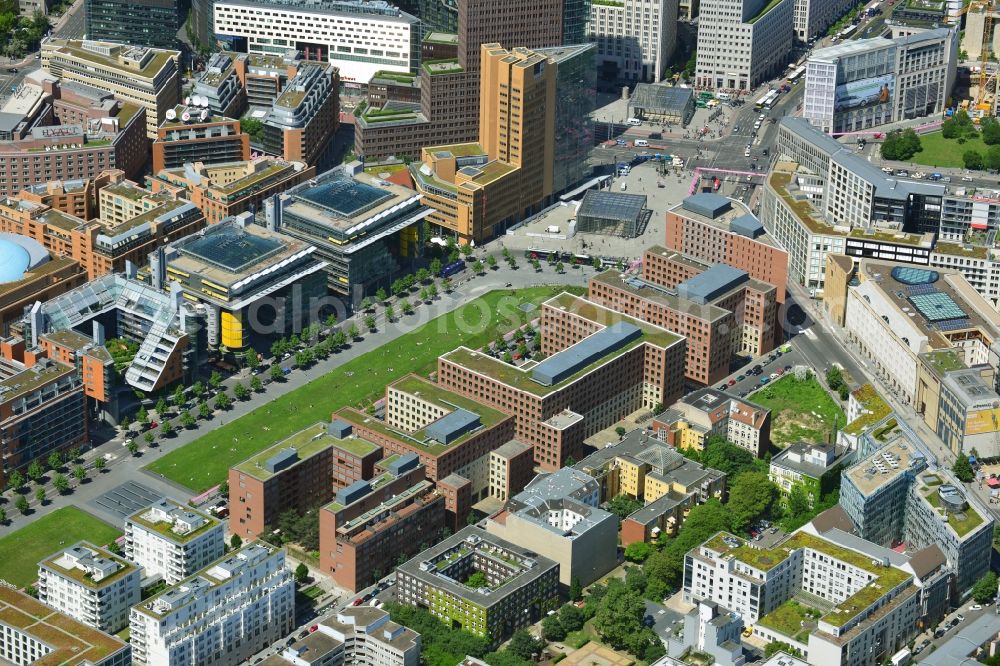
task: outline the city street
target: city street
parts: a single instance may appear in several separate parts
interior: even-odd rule
[[[487,272],[484,276],[469,279],[471,270],[465,271],[451,294],[443,294],[432,305],[418,307],[413,314],[389,324],[381,323],[376,334],[368,334],[345,350],[317,362],[306,370],[293,370],[282,382],[270,383],[262,394],[253,394],[245,401],[234,401],[229,411],[215,413],[210,421],[193,430],[179,430],[173,437],[160,439],[154,447],[146,448],[145,442],[137,439],[141,446],[138,456],[130,456],[120,435],[86,452],[83,456],[90,473],[90,481],[77,485],[71,493],[60,497],[50,485],[46,488],[49,499],[43,507],[29,494],[31,512],[25,517],[15,510],[8,498],[4,504],[8,515],[8,524],[0,526],[0,536],[10,533],[36,519],[64,506],[73,505],[117,526],[121,525],[121,516],[100,498],[127,481],[134,481],[159,493],[185,502],[192,496],[192,491],[141,469],[165,454],[201,437],[207,429],[230,422],[278,397],[296,389],[338,366],[367,352],[378,348],[434,318],[456,309],[476,297],[510,283],[513,289],[539,285],[560,284],[583,286],[586,280],[594,271],[589,266],[559,274],[547,267],[538,275],[521,258],[519,270],[510,270],[505,262],[499,262],[496,270]],[[92,468],[93,460],[99,456],[109,457],[106,470],[101,474]],[[229,378],[224,384],[227,388],[240,381],[247,383],[246,373]]]

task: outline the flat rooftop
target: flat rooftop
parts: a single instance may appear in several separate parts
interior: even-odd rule
[[[969,502],[969,496],[965,489],[952,484],[951,479],[931,471],[925,471],[917,476],[917,491],[919,496],[931,506],[938,515],[947,517],[947,524],[960,542],[984,523],[984,519],[980,512]],[[941,488],[950,485],[957,490],[956,498],[965,500],[965,508],[959,511],[947,510],[941,501],[940,492]]]
[[[899,438],[857,462],[844,473],[859,491],[865,496],[869,496],[886,484],[905,474],[912,468],[920,468],[926,465],[926,456],[903,438]]]
[[[140,510],[129,516],[126,520],[140,525],[178,544],[184,544],[205,533],[211,528],[219,524],[219,520],[205,513],[167,499],[163,499],[152,506]],[[174,520],[159,520],[155,521],[150,519],[153,507],[170,512],[172,518],[176,517],[189,524],[195,525],[194,529],[188,532],[178,531]]]
[[[76,369],[57,361],[45,359],[45,362],[41,362],[14,375],[0,382],[0,402],[9,401],[37,390],[44,386],[61,378],[75,374]]]
[[[21,592],[0,586],[0,622],[13,629],[48,645],[53,651],[33,662],[31,666],[81,666],[85,663],[93,664],[128,648],[128,644],[117,637],[106,634],[55,610]]]
[[[687,316],[695,316],[707,322],[715,322],[730,315],[730,311],[712,304],[698,304],[686,298],[681,297],[676,290],[669,289],[638,278],[621,279],[621,272],[615,269],[610,269],[591,277],[592,281],[609,285],[626,293],[643,299],[652,301],[672,310],[684,312]]]
[[[94,589],[100,589],[106,587],[137,570],[136,566],[106,550],[85,542],[81,542],[66,550],[60,551],[39,563],[39,566]],[[78,548],[82,550],[78,555],[87,555],[96,563],[103,564],[111,571],[98,581],[94,579],[91,572],[79,566],[75,566],[70,558],[70,553]]]
[[[180,52],[176,51],[92,41],[60,39],[49,37],[43,45],[43,51],[54,50],[65,55],[84,60],[99,66],[125,72],[130,75],[153,79],[169,61],[179,58]],[[87,44],[96,44],[109,49],[108,55],[86,48]],[[143,55],[147,52],[151,53],[147,61]]]
[[[689,197],[668,209],[668,212],[733,233],[745,235],[745,224],[737,221],[747,217],[757,219],[747,206],[739,201],[727,198],[717,194],[701,193]],[[759,242],[776,247],[780,246],[765,232],[753,237]],[[712,200],[704,200],[704,196],[712,196]]]
[[[298,458],[297,463],[306,460],[320,451],[332,446],[350,449],[351,438],[341,439],[329,434],[326,423],[317,423],[287,438],[256,454],[252,457],[234,466],[239,472],[264,481],[276,474],[267,470],[265,463],[283,451],[291,449],[297,452]],[[374,444],[364,443],[369,446],[376,448]],[[364,442],[355,438],[354,441]]]
[[[319,178],[297,186],[288,192],[292,200],[284,205],[284,213],[298,216],[317,223],[349,236],[361,232],[367,222],[389,213],[392,209],[405,201],[416,200],[417,195],[414,191],[363,173],[352,176],[338,168]]]

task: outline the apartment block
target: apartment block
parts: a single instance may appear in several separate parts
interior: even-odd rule
[[[136,566],[86,542],[81,541],[39,563],[38,600],[100,631],[116,633],[128,625],[130,607],[140,601],[141,572]]]
[[[524,443],[512,440],[489,453],[489,496],[505,502],[521,491],[534,477],[534,464],[532,448]]]
[[[760,84],[786,70],[793,40],[794,0],[780,0],[776,2],[761,0],[701,0],[698,18],[697,56],[695,78],[698,87],[747,95]]]
[[[293,188],[266,204],[269,227],[315,246],[317,256],[327,263],[327,287],[331,293],[352,299],[375,293],[379,287],[388,288],[394,278],[411,271],[422,252],[422,222],[432,211],[424,205],[419,194],[408,188],[341,166]]]
[[[278,443],[229,469],[229,482],[230,531],[245,538],[256,538],[269,529],[274,529],[281,513],[290,509],[302,513],[331,500],[334,493],[332,474],[335,452],[334,447],[363,455],[374,453],[381,459],[381,452],[378,447],[362,440],[349,437],[350,429],[342,430],[338,421],[329,424],[318,423]]]
[[[234,66],[237,77],[244,89],[249,106],[272,106],[289,81],[294,79],[299,69],[305,62],[296,50],[280,51],[276,53],[262,54],[235,54]]]
[[[285,566],[285,551],[262,542],[254,542],[228,554],[179,584],[133,606],[130,615],[130,640],[135,664],[166,666],[195,663],[216,663],[226,666],[235,666],[249,659],[257,652],[288,635],[295,628],[294,582],[290,571]]]
[[[790,642],[814,666],[873,665],[895,653],[916,634],[920,608],[920,581],[906,558],[837,530],[820,534],[809,525],[768,551],[722,532],[686,555],[683,597],[693,602],[704,599],[738,612],[746,623],[754,623],[754,632],[764,640]],[[807,598],[799,592],[822,599],[808,616],[816,625],[806,633],[781,621],[790,608],[803,609],[803,603],[793,605],[792,597]]]
[[[372,3],[350,0],[327,7],[293,0],[268,1],[250,0],[224,0],[213,4],[215,38],[232,45],[234,51],[266,56],[275,53],[276,45],[303,52],[303,60],[330,64],[340,69],[343,81],[355,86],[366,84],[379,69],[409,73],[418,65],[421,24],[417,18],[388,3]]]
[[[892,39],[879,38],[855,40],[813,51],[806,63],[803,117],[825,133],[853,132],[904,120],[940,114],[948,104],[955,79],[958,53],[958,28],[942,27]]]
[[[678,449],[690,448],[699,451],[703,449],[709,436],[718,435],[762,458],[770,445],[770,410],[756,404],[711,387],[706,387],[687,394],[663,413],[655,417],[651,427],[661,440]]]
[[[540,351],[548,358],[529,365],[513,366],[485,352],[461,347],[438,358],[438,383],[447,390],[472,397],[516,417],[515,439],[534,447],[535,462],[547,471],[561,468],[568,457],[582,458],[583,440],[630,413],[675,399],[682,391],[685,339],[664,329],[563,292],[541,304]]]
[[[263,210],[266,201],[272,197],[314,177],[316,173],[315,167],[309,166],[302,162],[290,162],[266,156],[255,159],[218,164],[192,163],[179,168],[158,171],[148,180],[152,193],[167,191],[194,204],[204,215],[208,224],[215,224],[229,217],[243,213]]]
[[[225,529],[222,523],[209,515],[189,508],[176,502],[163,498],[147,508],[136,512],[125,520],[125,555],[128,560],[137,564],[143,568],[145,577],[160,575],[168,585],[176,585],[225,554]]]
[[[731,199],[721,200],[710,194],[706,205],[697,204],[706,200],[704,193],[686,199],[667,210],[664,243],[667,248],[711,264],[722,263],[744,271],[752,278],[775,286],[777,303],[784,303],[788,271],[788,255],[767,232],[761,223],[742,202]]]
[[[1000,423],[993,422],[997,407],[996,370],[992,365],[981,364],[966,368],[964,351],[960,349],[946,349],[920,354],[917,382],[916,403],[924,421],[937,435],[946,446],[957,455],[966,455],[974,448],[984,456],[992,456]]]
[[[152,194],[127,180],[102,187],[100,217],[89,220],[84,220],[45,205],[22,199],[0,199],[0,231],[32,238],[54,255],[74,259],[85,269],[90,280],[113,273],[123,273],[128,263],[140,266],[146,263],[148,254],[161,245],[191,234],[205,225],[205,217],[192,203],[165,193]]]
[[[842,469],[853,460],[853,452],[834,444],[826,443],[796,442],[772,457],[769,466],[769,477],[786,497],[797,485],[806,492],[810,504],[815,505],[821,497],[836,488]]]
[[[357,435],[380,446],[386,455],[415,453],[427,470],[427,477],[436,482],[455,473],[472,482],[473,502],[485,499],[489,491],[489,454],[514,438],[516,419],[486,402],[450,390],[443,385],[410,375],[386,386],[385,419],[381,420],[349,408],[338,411],[336,416],[350,424]]]
[[[33,460],[41,459],[56,451],[62,452],[72,448],[80,448],[89,441],[84,392],[81,380],[74,367],[46,358],[38,358],[25,352],[23,341],[17,338],[0,339],[0,441],[3,463],[0,467],[0,481],[5,487],[8,475],[16,470],[23,474]]]
[[[20,256],[27,259],[19,263],[12,262],[0,272],[0,338],[11,334],[11,325],[22,317],[25,309],[37,300],[46,300],[57,296],[84,283],[87,277],[77,262],[71,259],[52,257],[37,241],[21,236],[3,233],[0,237],[0,251],[11,256]]]
[[[611,443],[591,454],[575,465],[575,469],[585,472],[597,482],[600,489],[599,502],[603,503],[622,495],[641,501],[644,505],[621,521],[621,543],[626,546],[632,543],[653,541],[662,535],[675,536],[691,507],[713,498],[720,500],[725,496],[726,474],[687,459],[650,432],[635,430],[618,443]]]
[[[216,350],[223,346],[232,351],[266,347],[278,336],[300,330],[309,324],[313,306],[326,295],[326,263],[316,258],[316,249],[305,242],[254,224],[252,214],[247,212],[220,222],[158,249],[150,256],[148,278],[153,289],[166,289],[177,283],[187,302],[205,305],[206,310],[208,347]],[[262,315],[261,310],[275,312]]]
[[[597,43],[597,66],[617,80],[621,79],[659,83],[665,73],[677,42],[678,1],[674,0],[661,0],[652,4],[639,2],[635,0],[626,0],[622,2],[592,3],[586,28],[588,41]]]
[[[247,105],[247,95],[244,85],[236,71],[237,54],[222,51],[211,54],[203,71],[195,75],[192,99],[197,98],[205,100],[208,109],[212,115],[233,118],[242,117]]]
[[[157,127],[165,120],[167,110],[175,108],[180,100],[180,76],[178,70],[179,52],[138,46],[128,46],[111,42],[63,39],[48,37],[43,42],[41,50],[41,66],[49,73],[66,81],[76,81],[113,94],[119,100],[146,109],[146,134],[149,139],[155,139]]]
[[[685,374],[690,381],[702,384],[713,384],[728,375],[735,356],[755,356],[769,352],[775,345],[778,311],[775,286],[752,279],[745,271],[722,264],[709,265],[655,245],[644,253],[642,270],[639,275],[609,270],[594,276],[588,283],[588,294],[591,301],[678,333],[687,339]]]
[[[145,110],[136,104],[115,100],[108,92],[77,82],[60,80],[40,70],[28,74],[15,93],[9,96],[0,107],[0,184],[0,196],[14,196],[26,188],[47,187],[50,181],[76,181],[96,178],[106,170],[117,168],[132,176],[140,175],[147,161],[147,141],[145,135]]]
[[[506,502],[502,510],[491,516],[486,522],[486,531],[490,534],[536,552],[559,564],[559,583],[568,587],[574,578],[585,586],[599,579],[617,566],[618,520],[615,515],[600,508],[600,485],[584,471],[568,467],[546,475],[538,475],[525,489]]]
[[[214,164],[250,160],[250,136],[241,132],[239,120],[210,114],[206,98],[204,106],[187,106],[182,104],[167,112],[165,121],[157,128],[157,136],[152,145],[152,171],[155,175],[164,169],[178,169],[189,163]]]
[[[347,666],[351,664],[369,664],[373,666],[419,666],[422,636],[411,629],[391,621],[386,611],[368,606],[352,607],[348,606],[335,614],[318,622],[315,630],[304,637],[295,640],[282,651],[263,660],[259,666],[300,666],[304,663],[314,666]]]
[[[287,161],[299,161],[316,166],[321,160],[339,124],[339,72],[333,66],[303,65],[287,84],[263,119],[263,146],[266,153],[283,158]]]
[[[990,543],[994,522],[991,513],[964,493],[959,484],[944,469],[928,470],[928,457],[914,437],[904,432],[895,434],[887,443],[875,442],[870,435],[866,438],[870,446],[862,449],[867,453],[842,475],[841,505],[854,524],[859,536],[887,547],[893,547],[901,543],[912,550],[935,546],[941,550],[954,577],[951,588],[951,598],[960,598],[987,571]]]
[[[663,666],[673,666],[683,663],[685,657],[693,652],[710,655],[719,666],[742,666],[745,662],[741,641],[744,623],[738,614],[728,611],[712,601],[699,600],[693,609],[684,615],[682,627],[667,629],[666,645],[669,661]]]
[[[454,627],[463,629],[486,639],[495,646],[515,631],[539,621],[547,611],[558,606],[559,582],[559,563],[495,536],[477,527],[469,526],[426,550],[397,568],[397,597],[400,602],[426,609]],[[466,582],[478,572],[487,578],[488,587],[471,588]]]
[[[0,658],[16,666],[29,666],[45,663],[79,663],[94,666],[129,666],[132,662],[130,645],[118,638],[95,629],[67,615],[55,611],[24,593],[5,587],[0,587],[0,615],[6,618],[4,631],[0,631]]]
[[[350,590],[357,590],[371,584],[390,572],[399,559],[414,554],[439,538],[446,523],[445,499],[425,477],[425,471],[416,454],[395,454],[380,462],[375,478],[358,482],[338,491],[333,501],[320,509],[320,569],[335,580],[337,584]]]

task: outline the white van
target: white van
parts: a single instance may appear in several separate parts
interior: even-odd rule
[[[725,101],[730,99],[730,94],[723,92],[718,92],[714,95],[717,99]]]
[[[650,145],[649,144],[648,140],[644,139],[636,139],[633,144],[637,147],[647,147]]]
[[[636,118],[633,117],[626,120],[627,124],[634,126],[639,126],[643,123],[640,119]]]
[[[627,191],[627,184],[624,182],[622,182],[620,188],[622,192]]]

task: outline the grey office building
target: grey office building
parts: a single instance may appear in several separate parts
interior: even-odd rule
[[[141,46],[172,49],[177,45],[177,33],[180,27],[180,19],[184,12],[184,8],[179,0],[85,0],[85,15],[86,35],[88,39],[123,43]]]

